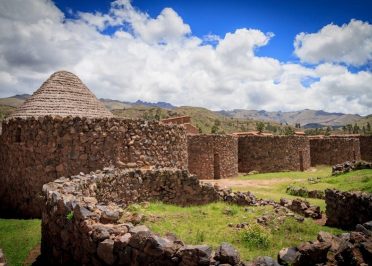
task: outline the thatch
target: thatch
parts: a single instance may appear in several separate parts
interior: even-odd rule
[[[11,114],[9,118],[20,117],[24,118],[31,117],[37,117],[49,115],[63,117],[68,116],[93,118],[98,117],[112,117],[113,115],[95,96],[82,82],[77,76],[72,73],[65,71],[58,71],[51,75],[48,80],[46,80],[38,90]]]

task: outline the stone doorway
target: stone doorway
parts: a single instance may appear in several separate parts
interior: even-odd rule
[[[220,179],[221,178],[220,171],[220,159],[219,154],[214,154],[214,177],[212,178],[216,179]]]
[[[304,166],[303,155],[303,151],[299,151],[299,158],[300,162],[299,160],[300,166],[300,171],[304,171]]]

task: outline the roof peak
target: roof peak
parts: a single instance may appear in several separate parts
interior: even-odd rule
[[[88,117],[113,117],[112,113],[108,111],[105,107],[86,86],[80,79],[78,76],[71,72],[63,70],[61,70],[52,74],[31,97],[26,100],[9,118],[16,117],[37,117],[49,115],[69,116]]]

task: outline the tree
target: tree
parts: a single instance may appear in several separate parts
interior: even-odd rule
[[[256,129],[260,135],[263,131],[265,126],[265,124],[263,122],[259,121],[260,122],[256,122]]]
[[[360,129],[358,125],[355,123],[353,129],[353,134],[358,134]]]
[[[213,134],[217,134],[219,130],[219,125],[220,127],[221,123],[217,118],[214,122],[214,124],[211,129],[211,133]]]
[[[346,126],[349,134],[351,134],[353,130],[353,126],[351,124],[347,124]]]
[[[294,135],[295,131],[292,127],[288,126],[287,125],[284,129],[284,135],[291,136],[289,135]]]
[[[155,120],[159,121],[161,118],[161,110],[162,109],[158,108],[156,110],[155,117],[154,115]]]
[[[331,128],[329,126],[326,128],[325,135],[328,136],[331,134]]]
[[[370,133],[371,133],[371,126],[369,122],[367,122],[367,132]]]

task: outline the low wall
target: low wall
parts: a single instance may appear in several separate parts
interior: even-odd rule
[[[326,225],[337,227],[344,229],[355,229],[356,224],[362,224],[372,220],[372,194],[365,193],[359,192],[342,192],[335,190],[327,189],[325,192],[326,209],[327,221]]]
[[[4,214],[8,213],[25,217],[40,217],[40,207],[42,203],[41,192],[42,185],[59,177],[73,175],[82,172],[86,173],[110,165],[116,165],[123,168],[145,167],[173,167],[181,169],[187,169],[187,142],[185,130],[181,127],[174,125],[162,125],[156,122],[110,118],[98,119],[45,117],[37,119],[32,118],[26,119],[13,119],[3,123],[3,132],[1,136],[0,153],[0,211]]]
[[[130,224],[120,224],[119,221],[123,212],[121,207],[133,202],[157,200],[178,204],[197,204],[211,202],[216,200],[221,196],[213,186],[200,184],[197,178],[189,175],[187,171],[168,169],[143,171],[135,170],[108,169],[104,171],[98,171],[89,175],[81,175],[69,178],[61,178],[43,186],[43,191],[47,201],[43,208],[42,223],[42,235],[41,250],[47,261],[47,265],[209,265],[213,259],[211,248],[205,245],[197,246],[188,246],[174,239],[157,237],[144,226],[134,227]],[[218,251],[215,258],[220,259],[220,263],[232,263],[236,266],[239,261],[231,262],[218,256]]]
[[[238,169],[237,165],[238,159],[238,144],[236,136],[226,135],[204,134],[198,135],[188,135],[188,165],[189,171],[200,179],[216,179],[232,177],[238,175]]]
[[[309,141],[306,137],[288,136],[255,136],[243,135],[238,137],[238,164],[239,172],[248,172],[252,171],[267,172],[283,171],[288,170],[302,171],[308,169],[310,166],[310,150]]]
[[[360,143],[358,138],[348,137],[324,137],[320,138],[310,138],[310,147],[311,161],[311,165],[314,166],[322,164],[331,165],[342,163],[346,161],[352,161],[361,159],[360,147]]]
[[[372,136],[361,136],[359,137],[360,145],[360,149],[361,159],[370,162],[372,162]]]

